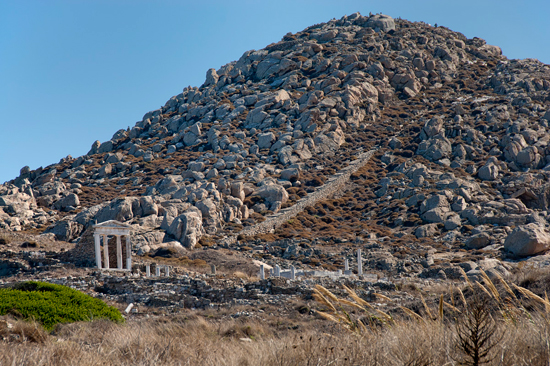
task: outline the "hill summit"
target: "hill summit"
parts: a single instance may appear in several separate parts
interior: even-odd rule
[[[356,14],[314,25],[261,49],[245,52],[240,59],[208,72],[201,87],[186,87],[161,108],[149,112],[129,130],[119,129],[108,142],[95,141],[88,154],[34,170],[24,167],[17,178],[0,186],[0,228],[9,231],[39,230],[61,241],[83,243],[92,224],[114,219],[132,225],[134,250],[138,255],[151,254],[161,248],[192,249],[199,246],[250,247],[268,244],[273,248],[271,262],[286,260],[301,266],[338,268],[354,248],[366,248],[368,269],[405,276],[460,277],[459,267],[470,272],[490,262],[488,269],[503,274],[512,266],[503,259],[541,254],[549,249],[550,161],[550,67],[535,60],[508,60],[498,47],[447,29],[378,14],[367,16]],[[531,260],[537,263],[545,260],[542,255]]]

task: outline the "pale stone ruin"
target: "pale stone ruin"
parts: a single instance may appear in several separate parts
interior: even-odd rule
[[[156,277],[160,277],[161,275],[161,269],[164,269],[165,273],[165,276],[168,277],[170,276],[170,267],[167,265],[161,265],[157,264],[155,269],[155,273]]]
[[[132,265],[131,239],[130,234],[131,226],[115,220],[110,220],[94,225],[94,231],[95,253],[96,265],[98,269],[111,270],[131,271]],[[109,254],[109,237],[116,238],[116,268],[111,268],[110,263],[111,258]],[[122,236],[125,240],[125,250],[123,250],[122,243]],[[102,248],[103,250],[103,262],[102,259]],[[123,254],[125,257],[125,261],[123,261]]]
[[[344,271],[340,270],[334,271],[322,271],[314,270],[310,271],[298,270],[292,265],[289,270],[282,270],[278,264],[270,272],[271,276],[287,278],[291,280],[295,280],[299,277],[329,277],[335,279],[352,276],[353,274],[349,267],[349,261],[346,257],[344,261]],[[363,272],[362,257],[361,249],[357,249],[357,276],[362,278],[365,280],[370,280],[377,281],[377,275],[365,273]],[[264,264],[260,265],[259,276],[261,280],[265,279]]]
[[[170,266],[166,265],[156,264],[154,264],[155,268],[155,277],[161,277],[161,270],[164,269],[165,274],[166,278],[170,276]],[[145,269],[146,267],[146,277],[151,277],[151,264],[146,264]]]

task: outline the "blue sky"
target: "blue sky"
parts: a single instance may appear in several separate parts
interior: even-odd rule
[[[0,183],[15,178],[21,167],[28,165],[33,169],[55,163],[69,154],[75,157],[86,154],[95,140],[106,141],[119,129],[134,125],[148,111],[158,108],[188,85],[197,86],[202,85],[208,68],[217,68],[240,57],[246,50],[259,49],[279,40],[288,32],[297,32],[309,26],[358,11],[364,14],[381,12],[396,17],[446,26],[471,38],[475,36],[486,39],[488,43],[500,46],[508,58],[535,58],[550,64],[550,23],[547,19],[550,9],[550,1],[443,1],[439,0],[317,1],[216,1],[64,0],[9,1],[0,0]]]

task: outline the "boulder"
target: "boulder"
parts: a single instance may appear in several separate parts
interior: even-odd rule
[[[490,244],[491,240],[491,236],[487,233],[483,232],[470,236],[465,243],[466,247],[470,248],[471,249],[479,249],[484,247]]]
[[[231,191],[231,196],[232,196],[241,200],[242,201],[244,201],[245,197],[245,194],[243,190],[244,186],[243,182],[233,182],[230,187]]]
[[[271,148],[272,143],[275,139],[273,132],[268,132],[266,133],[262,133],[258,135],[258,142],[257,144],[260,149],[267,149]]]
[[[139,232],[132,235],[132,244],[134,248],[136,248],[138,255],[142,255],[147,253],[152,250],[162,245],[163,244],[168,244],[163,242],[166,235],[165,231],[155,230],[147,230],[146,232],[140,233]]]
[[[437,135],[433,137],[420,143],[417,150],[417,154],[422,155],[429,160],[436,161],[450,156],[452,152],[452,145],[448,139],[440,135]]]
[[[159,194],[163,195],[172,193],[176,191],[180,188],[179,183],[182,179],[181,175],[180,177],[173,175],[169,175],[164,178],[158,181],[155,187]]]
[[[198,136],[198,135],[192,132],[187,132],[184,134],[183,141],[186,146],[191,146],[195,144],[196,144]]]
[[[107,155],[105,159],[105,163],[114,164],[116,164],[122,161],[123,159],[123,154],[119,152],[115,154],[110,153],[108,154]]]
[[[219,77],[215,69],[212,68],[207,71],[205,83],[202,85],[206,87],[207,86],[214,85],[218,82],[219,78]]]
[[[422,214],[426,212],[437,208],[441,208],[446,211],[450,210],[449,209],[449,203],[445,195],[437,194],[432,196],[426,200],[422,201],[420,208],[420,211]]]
[[[95,220],[99,223],[110,220],[116,220],[122,222],[128,221],[134,217],[133,208],[139,209],[139,199],[136,197],[125,197],[123,198],[118,198],[112,201],[98,212],[95,217]]]
[[[427,211],[423,213],[421,217],[425,222],[432,223],[441,223],[445,221],[448,215],[448,208],[441,207],[437,207],[435,208]]]
[[[527,166],[536,166],[540,163],[541,157],[538,153],[538,151],[537,147],[533,146],[529,146],[519,151],[516,157],[516,162],[522,165]]]
[[[259,195],[262,198],[271,206],[271,210],[275,211],[275,208],[279,207],[288,201],[289,196],[286,190],[281,186],[274,184],[268,184],[270,185],[265,185],[259,188],[255,193],[255,195]]]
[[[477,174],[480,179],[488,181],[492,181],[496,179],[498,176],[499,172],[499,168],[495,164],[489,163],[480,168]]]
[[[191,249],[194,248],[202,236],[204,232],[202,225],[202,220],[201,213],[197,208],[189,210],[175,218],[169,228],[168,233],[178,240],[183,246]]]
[[[107,177],[112,174],[113,170],[113,168],[111,164],[109,163],[107,163],[99,169],[98,173],[100,178],[104,178]]]
[[[19,192],[9,195],[0,196],[0,207],[2,207],[4,211],[8,213],[17,215],[26,214],[30,210],[36,207],[36,202],[33,196],[23,192]],[[28,192],[32,194],[32,190]]]
[[[174,258],[178,258],[182,257],[185,250],[179,242],[173,241],[175,242],[163,243],[154,247],[150,247],[150,256],[153,257]]]
[[[54,203],[54,209],[63,211],[68,209],[72,207],[73,209],[79,206],[80,204],[79,197],[75,193],[71,193]]]
[[[154,214],[151,215],[143,217],[140,217],[136,222],[140,227],[146,228],[155,229],[160,227],[164,217],[160,217]]]
[[[206,199],[201,201],[197,202],[195,206],[200,210],[203,218],[206,231],[210,234],[214,234],[221,225],[221,216],[218,212],[217,206],[212,199]],[[232,198],[236,200],[240,200],[236,198]]]
[[[330,31],[321,32],[316,34],[312,36],[320,42],[325,42],[329,41],[334,38],[335,38],[338,33],[338,31],[336,30],[328,30]]]
[[[550,233],[541,225],[535,223],[531,223],[516,228],[508,235],[504,243],[504,249],[517,256],[529,256],[538,254],[547,250],[550,248]]]
[[[53,233],[57,240],[65,241],[69,241],[74,239],[78,237],[83,228],[83,226],[73,220],[74,216],[69,216],[62,220],[57,222],[53,225],[47,228],[44,233]]]
[[[92,145],[90,150],[87,155],[91,155],[96,154],[98,150],[101,145],[101,142],[98,140],[96,140]]]
[[[245,127],[248,128],[255,128],[259,127],[260,123],[264,121],[269,115],[268,113],[264,112],[263,108],[256,108],[249,112],[245,121]]]
[[[314,140],[315,146],[315,151],[319,153],[329,153],[338,150],[341,145],[345,142],[345,137],[342,131],[339,128],[338,130],[327,132],[329,133],[321,133],[316,136]]]
[[[46,172],[43,173],[39,176],[33,181],[33,186],[40,186],[48,182],[50,182],[54,180],[57,172],[55,168],[53,170]]]
[[[281,179],[285,180],[298,179],[300,174],[300,172],[298,168],[288,168],[281,171]]]
[[[389,140],[388,144],[391,149],[401,149],[401,148],[403,145],[402,141],[397,138],[394,136]]]
[[[102,153],[109,152],[113,150],[114,146],[113,142],[109,140],[101,144],[99,148],[97,149],[97,153]]]
[[[445,230],[453,230],[461,226],[461,220],[459,215],[453,213],[449,213],[444,223]]]
[[[54,182],[49,182],[35,188],[38,194],[37,195],[43,196],[56,195],[60,194],[66,190],[66,187],[64,183],[59,181],[52,181]]]
[[[430,138],[434,136],[439,134],[442,131],[443,123],[442,119],[438,117],[435,117],[430,119],[430,120],[426,122],[422,131],[424,139]]]
[[[415,231],[415,236],[418,238],[428,237],[432,237],[439,233],[438,229],[437,224],[428,224],[417,227]]]
[[[140,216],[158,215],[158,208],[156,204],[151,196],[145,196],[140,198],[140,205],[141,211],[139,215]]]
[[[455,200],[451,205],[451,209],[456,212],[460,212],[466,209],[467,205],[467,203],[463,196],[457,196]]]
[[[188,170],[196,172],[203,172],[205,168],[205,164],[202,162],[193,161],[188,163]]]
[[[378,30],[382,31],[387,32],[395,29],[395,23],[393,18],[387,15],[381,14],[375,14],[377,15],[370,16],[367,21],[365,25],[367,27],[374,28],[377,32]]]

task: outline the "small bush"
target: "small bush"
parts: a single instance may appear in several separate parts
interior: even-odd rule
[[[78,321],[87,321],[98,318],[105,318],[117,322],[124,322],[123,317],[117,309],[107,305],[102,301],[78,291],[61,285],[31,281],[18,284],[11,288],[0,289],[0,315],[11,314],[26,319],[33,319],[41,323],[46,330],[50,331],[59,323],[66,323]]]
[[[487,304],[478,300],[473,304],[471,304],[467,310],[458,319],[456,324],[457,342],[457,347],[464,353],[464,357],[460,364],[476,366],[492,361],[490,353],[493,348],[495,348],[502,339],[501,335],[497,334],[498,329],[498,325],[494,320],[490,313]]]
[[[11,242],[8,236],[6,235],[0,235],[0,245],[5,245],[10,243]]]
[[[195,266],[203,267],[207,266],[207,262],[205,260],[201,259],[194,259],[193,261],[192,259],[192,264]]]
[[[208,247],[215,246],[216,243],[214,239],[210,236],[205,235],[204,237],[203,235],[199,241],[199,244],[203,247]]]
[[[38,244],[34,241],[27,241],[22,244],[21,243],[21,248],[37,248],[38,246]]]
[[[233,274],[233,276],[237,278],[244,279],[248,278],[248,277],[244,272],[240,271],[235,271]]]

